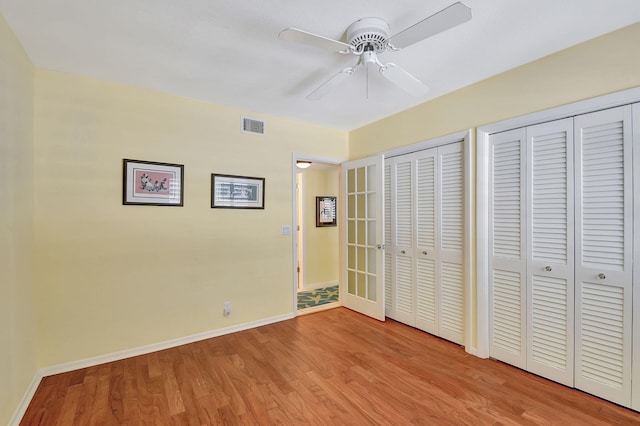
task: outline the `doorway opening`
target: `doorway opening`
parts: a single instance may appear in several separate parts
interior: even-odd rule
[[[298,314],[305,314],[340,306],[339,297],[339,280],[340,272],[339,251],[340,237],[338,223],[328,225],[320,222],[320,215],[327,210],[322,210],[324,205],[318,202],[333,197],[337,200],[339,192],[339,177],[340,169],[338,164],[311,160],[311,164],[308,168],[295,170],[295,237],[294,263],[295,273],[295,303]]]

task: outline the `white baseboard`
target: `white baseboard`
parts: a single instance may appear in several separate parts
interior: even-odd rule
[[[48,376],[67,372],[80,369],[150,353],[183,345],[207,339],[250,329],[294,318],[294,313],[286,314],[200,333],[166,341],[98,356],[42,368],[37,371],[33,380],[15,411],[8,426],[18,426],[28,407],[42,379]]]
[[[7,426],[18,426],[28,407],[41,381],[44,376],[41,374],[41,370],[38,370],[35,375],[32,381],[26,391],[20,403],[14,412]]]

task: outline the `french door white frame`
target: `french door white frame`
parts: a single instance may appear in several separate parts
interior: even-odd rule
[[[604,109],[640,102],[640,87],[631,89],[577,102],[535,113],[479,127],[477,133],[476,221],[476,262],[477,302],[476,306],[477,316],[477,356],[488,359],[490,343],[489,330],[490,306],[489,283],[489,203],[489,138],[491,134],[579,115]],[[635,315],[633,319],[635,334],[638,338],[633,339],[635,344],[634,357],[634,365],[640,365],[640,316]],[[634,382],[635,406],[637,410],[640,405],[640,378]],[[640,268],[634,268],[634,283],[640,279]],[[634,159],[636,170],[640,170],[640,156],[636,155]],[[635,232],[635,245],[640,248],[640,232]],[[640,211],[639,198],[635,196],[636,212]],[[638,301],[640,291],[636,291],[634,296]],[[640,183],[636,175],[636,189]],[[640,260],[640,255],[636,254],[634,259]]]

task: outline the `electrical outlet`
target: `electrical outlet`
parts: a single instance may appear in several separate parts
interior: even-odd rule
[[[230,315],[232,310],[231,306],[231,302],[224,302],[223,307],[223,312],[224,316],[226,316]]]

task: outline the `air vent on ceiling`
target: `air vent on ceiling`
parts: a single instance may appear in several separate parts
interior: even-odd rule
[[[265,134],[265,123],[262,121],[246,117],[242,117],[242,131],[246,133],[256,134],[263,135]]]

